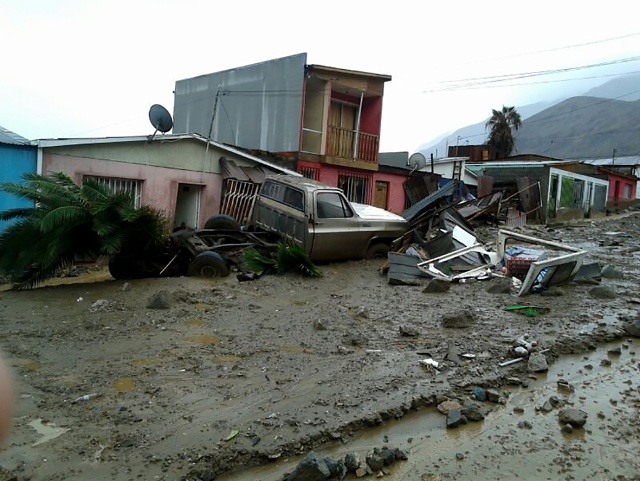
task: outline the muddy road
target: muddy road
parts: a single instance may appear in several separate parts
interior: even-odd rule
[[[0,480],[118,480],[279,479],[300,456],[313,450],[337,453],[398,442],[410,457],[387,472],[389,480],[470,479],[476,473],[507,479],[523,465],[534,471],[528,479],[583,479],[586,471],[598,472],[599,479],[638,479],[639,398],[638,345],[623,329],[638,316],[640,265],[640,214],[633,212],[622,216],[555,227],[528,226],[524,233],[588,249],[587,261],[613,267],[598,284],[574,283],[523,299],[486,291],[495,280],[453,285],[446,293],[425,293],[422,286],[392,286],[380,272],[377,260],[322,265],[323,278],[309,279],[295,275],[269,276],[241,283],[234,276],[215,280],[183,278],[112,281],[102,268],[90,271],[90,282],[81,282],[87,275],[30,291],[0,291],[1,350],[14,371],[18,394],[13,430],[0,457]],[[577,407],[604,402],[577,433],[562,434],[555,407],[544,419],[535,417],[552,388],[565,405]],[[486,420],[446,430],[446,417],[434,409],[443,400],[477,404]],[[526,361],[500,368],[522,336],[542,351],[550,366],[549,373],[530,373]],[[616,450],[615,463],[592,464],[581,470],[579,458],[597,449],[604,436],[608,450]],[[504,308],[524,301],[549,310],[539,317],[521,316]],[[477,387],[497,391],[500,402],[480,402],[475,397]],[[558,395],[554,385],[564,376],[575,389]],[[464,315],[472,320],[453,327],[442,318]],[[486,227],[476,230],[483,240],[490,241],[496,230]],[[613,344],[620,348],[619,356],[600,365]],[[537,451],[544,453],[523,464],[520,453]],[[433,459],[427,454],[434,438],[440,447]],[[420,362],[427,358],[438,362],[438,369]],[[253,466],[264,466],[254,474],[241,474]],[[484,432],[489,438],[468,437],[473,433]]]

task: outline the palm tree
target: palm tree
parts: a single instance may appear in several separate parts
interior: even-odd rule
[[[509,156],[515,148],[515,141],[513,135],[513,130],[517,131],[522,124],[520,115],[513,106],[509,107],[503,106],[501,111],[492,109],[492,115],[485,125],[490,129],[489,135],[487,140],[487,144],[495,148],[497,157],[501,158]]]
[[[23,175],[23,183],[0,183],[0,189],[21,198],[33,202],[33,207],[11,209],[0,213],[0,220],[15,220],[0,235],[0,272],[8,276],[16,289],[31,288],[56,274],[79,258],[94,258],[100,255],[112,256],[126,250],[130,255],[142,257],[144,253],[156,250],[166,243],[168,230],[164,216],[159,212],[148,207],[135,208],[131,196],[123,193],[114,193],[106,186],[94,181],[86,181],[80,188],[65,174],[60,172],[47,177],[34,174]]]

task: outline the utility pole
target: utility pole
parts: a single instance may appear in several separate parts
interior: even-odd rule
[[[616,165],[615,164],[615,156],[617,152],[617,149],[615,148],[613,149],[612,158],[612,166]]]

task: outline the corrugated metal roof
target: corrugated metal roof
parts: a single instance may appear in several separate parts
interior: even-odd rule
[[[30,141],[27,139],[1,126],[0,127],[0,143],[6,144],[17,145],[29,145]]]
[[[583,160],[582,163],[599,166],[631,166],[640,165],[640,156],[624,156],[622,157],[617,157],[614,159],[610,158],[592,159]]]
[[[279,173],[274,170],[266,170],[259,166],[255,167],[239,166],[233,161],[223,157],[220,160],[221,171],[224,179],[230,178],[245,182],[262,183],[268,174],[274,174]]]
[[[46,139],[35,140],[33,144],[41,148],[77,145],[84,145],[135,142],[147,142],[151,141],[155,142],[172,141],[187,139],[194,139],[205,143],[209,142],[213,146],[219,149],[235,154],[276,172],[294,176],[302,176],[299,173],[279,166],[255,156],[249,154],[239,149],[213,141],[209,141],[204,137],[197,134],[163,134],[165,135],[156,136],[152,139],[148,136],[111,137],[97,138]]]

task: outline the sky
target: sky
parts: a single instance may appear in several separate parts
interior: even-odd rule
[[[503,1],[432,1],[325,0],[321,2],[245,0],[226,2],[195,0],[172,1],[164,0],[0,0],[0,125],[28,139],[149,135],[154,132],[147,115],[152,104],[161,104],[173,113],[173,90],[178,80],[305,52],[309,63],[392,76],[385,86],[380,151],[417,151],[419,146],[458,128],[487,119],[495,107],[524,105],[561,96],[565,91],[585,91],[619,73],[640,71],[640,24],[628,1],[587,2],[574,0],[525,2]]]

